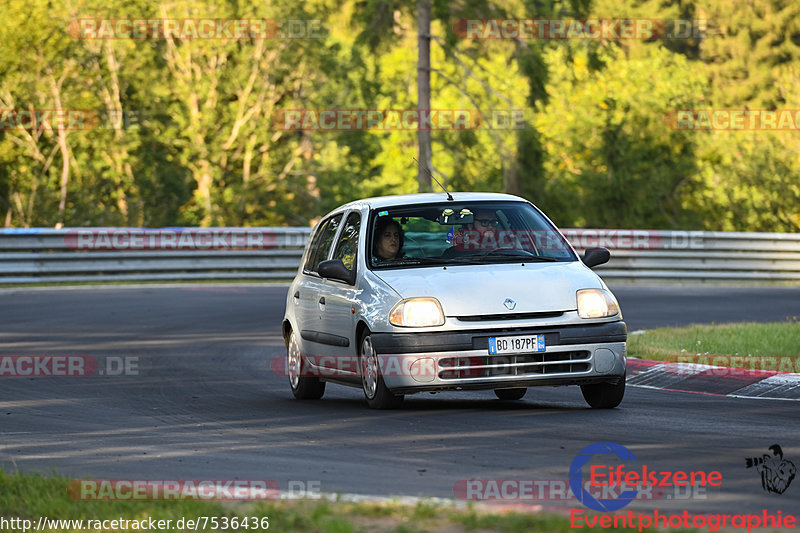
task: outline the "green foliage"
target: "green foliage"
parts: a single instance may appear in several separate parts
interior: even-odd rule
[[[708,3],[705,13],[712,24],[713,37],[705,40],[701,46],[701,56],[707,66],[712,84],[712,95],[714,104],[720,107],[729,107],[741,108],[745,104],[754,109],[774,109],[786,103],[785,96],[775,89],[776,82],[786,68],[796,67],[800,59],[800,4],[793,0],[716,0]]]
[[[574,50],[560,49],[551,51],[547,57],[551,79],[548,89],[549,103],[541,108],[536,125],[542,133],[546,155],[543,197],[560,208],[558,221],[561,225],[616,228],[690,226],[684,221],[687,214],[681,206],[682,185],[695,172],[694,139],[696,132],[670,130],[664,118],[671,109],[694,108],[702,97],[704,81],[701,75],[689,69],[685,58],[660,47],[649,48],[646,56],[638,59],[628,59],[620,48],[610,47],[600,52],[605,68],[599,72],[588,69],[588,52],[576,46]]]
[[[99,112],[100,121],[78,130],[0,128],[0,219],[5,226],[305,225],[341,203],[364,196],[416,192],[416,131],[295,131],[282,128],[277,112],[293,109],[412,109],[416,107],[417,42],[415,2],[393,0],[244,3],[238,2],[125,0],[112,5],[96,0],[36,2],[6,0],[0,32],[0,109],[78,109]],[[433,167],[453,190],[504,191],[524,195],[542,207],[559,225],[773,231],[800,231],[800,145],[796,131],[746,132],[675,130],[664,118],[675,109],[710,108],[753,109],[800,108],[800,6],[788,0],[709,0],[705,2],[652,0],[432,1],[431,108],[471,110],[484,122],[496,111],[519,110],[520,122],[512,127],[433,131]],[[588,17],[706,19],[707,37],[658,41],[564,41],[466,40],[455,31],[458,19]],[[127,40],[75,39],[75,18],[198,18],[320,20],[320,38]]]

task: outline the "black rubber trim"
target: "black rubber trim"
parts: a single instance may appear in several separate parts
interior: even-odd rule
[[[580,377],[565,375],[552,378],[545,377],[527,380],[523,379],[503,382],[489,382],[485,381],[449,383],[442,382],[434,384],[428,384],[422,383],[407,387],[391,388],[392,392],[396,394],[410,394],[414,393],[471,390],[491,390],[497,388],[522,387],[529,388],[544,386],[586,385],[600,383],[609,383],[616,384],[625,376],[592,376]]]
[[[326,333],[308,330],[303,330],[299,333],[302,339],[322,344],[344,347],[348,347],[350,343],[348,338]]]
[[[460,316],[456,317],[459,321],[466,322],[478,322],[490,320],[500,321],[540,319],[547,318],[554,318],[562,316],[565,312],[557,311],[555,312],[527,313],[512,313],[489,315],[478,315]]]
[[[372,333],[371,337],[374,348],[382,354],[418,353],[479,350],[488,350],[488,338],[495,336],[545,334],[545,346],[570,345],[615,342],[624,342],[627,338],[627,325],[622,321],[588,325],[529,328],[501,328],[489,330],[476,330],[465,332],[405,333]]]

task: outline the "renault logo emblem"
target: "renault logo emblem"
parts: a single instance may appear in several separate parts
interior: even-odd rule
[[[505,307],[509,310],[513,310],[516,306],[516,302],[513,300],[509,298],[507,298],[503,303]]]

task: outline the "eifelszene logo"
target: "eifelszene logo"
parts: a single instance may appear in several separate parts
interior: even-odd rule
[[[616,499],[597,499],[588,492],[584,487],[582,472],[582,467],[592,460],[595,455],[602,454],[613,454],[621,461],[637,459],[625,446],[612,442],[596,442],[582,449],[576,456],[570,465],[569,478],[570,488],[577,499],[587,507],[594,510],[603,512],[619,510],[628,505],[637,495],[637,490],[622,491]]]
[[[604,512],[616,511],[630,504],[638,495],[640,489],[645,491],[652,487],[664,488],[722,486],[722,473],[717,470],[710,471],[656,470],[643,463],[640,468],[631,468],[626,466],[627,461],[638,460],[625,446],[611,442],[597,442],[586,447],[580,451],[570,465],[569,481],[572,492],[583,505],[593,510]],[[592,464],[589,469],[590,475],[588,487],[602,489],[602,498],[595,498],[587,488],[583,478],[583,467],[592,461],[595,455],[614,455],[618,460],[617,464]]]
[[[747,468],[755,467],[761,476],[762,486],[763,490],[770,493],[783,494],[789,486],[794,478],[797,470],[795,464],[788,459],[784,459],[782,449],[778,444],[774,444],[767,449],[772,450],[772,455],[764,454],[760,457],[745,458]]]

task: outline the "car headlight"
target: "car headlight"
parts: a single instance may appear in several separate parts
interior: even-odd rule
[[[599,318],[613,316],[619,313],[619,306],[614,296],[608,291],[601,289],[583,289],[577,291],[577,306],[579,318]]]
[[[419,297],[404,300],[400,302],[391,310],[389,318],[391,324],[404,327],[421,327],[438,326],[444,324],[444,315],[440,304],[437,299],[429,297]]]

